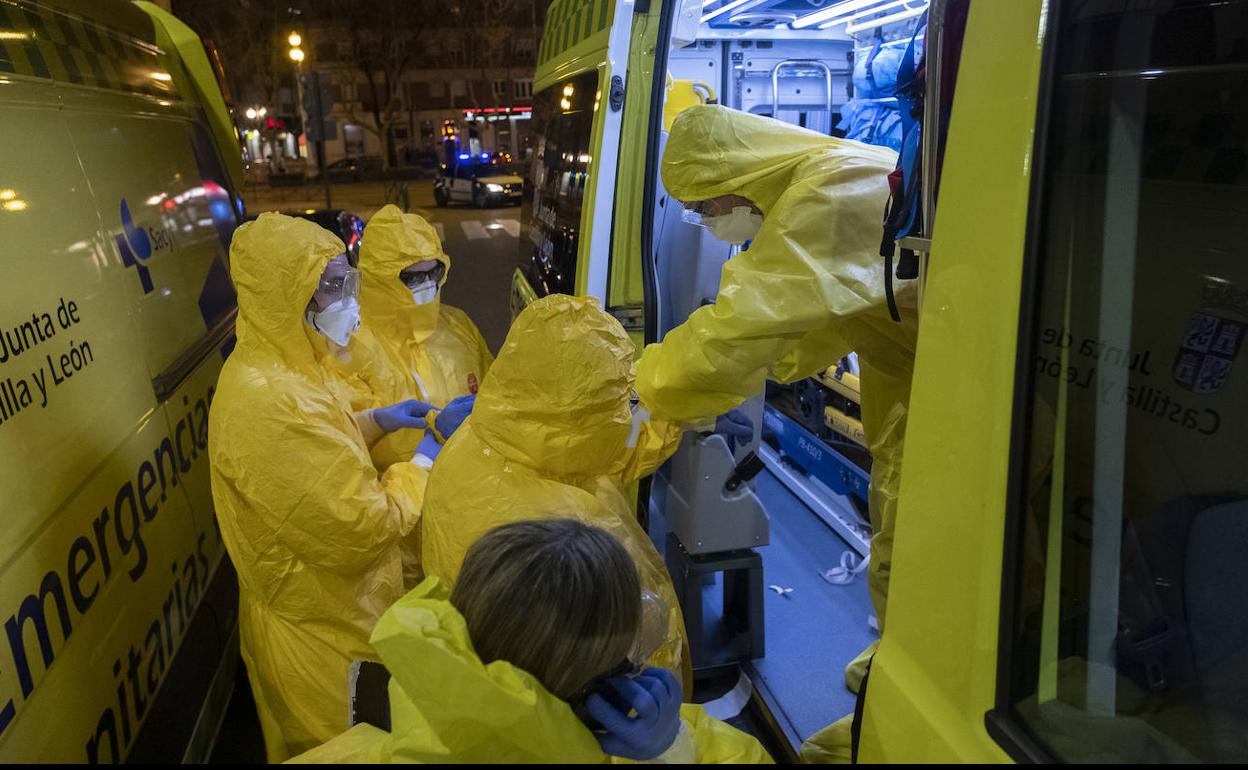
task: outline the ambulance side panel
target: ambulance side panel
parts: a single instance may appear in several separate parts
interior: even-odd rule
[[[0,546],[0,761],[122,761],[137,740],[184,642],[193,633],[200,666],[214,668],[226,649],[235,609],[221,601],[216,622],[205,626],[195,613],[223,559],[208,484],[207,417],[215,382],[230,345],[234,305],[225,259],[236,216],[219,149],[179,61],[150,42],[114,32],[74,15],[2,3],[0,28],[13,31],[3,42],[0,72],[0,235],[6,279],[0,287],[0,477],[6,514]],[[115,4],[119,15],[135,29],[152,23],[131,5]],[[180,708],[197,712],[203,693],[172,699]],[[15,37],[35,31],[39,45]]]

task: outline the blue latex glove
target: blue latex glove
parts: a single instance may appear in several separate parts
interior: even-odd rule
[[[425,417],[432,405],[416,400],[409,400],[373,410],[372,416],[377,425],[383,430],[388,433],[405,428],[426,428]]]
[[[416,455],[426,457],[431,462],[436,459],[442,447],[432,432],[426,432],[424,436],[418,445]]]
[[[657,757],[671,747],[680,731],[681,685],[672,673],[664,669],[650,668],[631,678],[626,676],[616,677],[607,682],[636,715],[630,717],[628,711],[621,711],[597,693],[591,694],[585,703],[589,713],[606,731],[594,733],[603,751],[609,755],[641,761],[646,761]]]
[[[471,413],[475,403],[476,394],[458,397],[450,402],[443,408],[435,419],[435,424],[438,432],[444,440],[449,440],[453,434],[467,418]]]
[[[736,441],[747,442],[753,439],[754,432],[754,423],[741,409],[734,409],[716,419],[715,433],[723,435],[727,438],[730,447],[735,447]]]

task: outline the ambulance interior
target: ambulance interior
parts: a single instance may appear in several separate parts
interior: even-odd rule
[[[786,386],[774,383],[743,407],[757,426],[754,444],[730,449],[720,437],[690,438],[653,482],[650,529],[667,560],[682,599],[697,673],[710,674],[738,662],[792,746],[854,709],[855,696],[844,686],[843,668],[877,637],[864,569],[871,535],[866,502],[871,461],[862,431],[856,357],[851,353],[818,378]],[[654,192],[652,245],[647,325],[656,341],[700,306],[715,301],[722,265],[740,249],[713,238],[707,230],[681,220],[681,203],[666,194],[656,169],[672,121],[681,110],[698,103],[717,103],[830,135],[899,148],[902,131],[890,85],[853,77],[855,62],[890,61],[893,73],[928,8],[926,0],[687,0],[675,10],[666,62],[667,85],[653,162]],[[752,451],[757,457],[752,495],[726,495],[704,482],[727,474]]]
[[[1053,89],[1041,231],[1054,237],[1034,287],[1036,372],[1029,420],[1023,424],[1018,509],[1024,512],[1010,622],[1018,656],[1008,696],[1025,716],[1046,711],[1066,757],[1125,755],[1080,714],[1097,702],[1137,739],[1176,748],[1176,756],[1222,761],[1242,755],[1247,627],[1234,584],[1242,587],[1245,489],[1227,463],[1243,457],[1243,433],[1223,428],[1221,420],[1244,409],[1231,364],[1248,329],[1242,238],[1248,174],[1243,74],[1248,64],[1248,3],[1154,4],[1127,12],[1115,4],[1087,4],[1065,19]],[[871,461],[862,436],[856,363],[851,355],[817,378],[789,386],[773,384],[748,406],[761,430],[751,448],[711,446],[718,438],[690,439],[654,482],[649,514],[685,605],[696,671],[737,660],[791,744],[853,710],[854,698],[843,685],[842,668],[876,637],[861,559],[869,555],[866,493]],[[690,104],[714,102],[837,136],[898,148],[901,139],[895,95],[865,77],[866,61],[895,65],[905,47],[930,45],[924,126],[947,123],[961,31],[944,12],[965,2],[909,0],[686,0],[671,25],[661,145],[675,115]],[[737,250],[680,219],[680,202],[667,197],[655,172],[651,269],[655,340],[716,296],[721,267]],[[752,448],[762,461],[749,498],[705,487]],[[1107,467],[1126,467],[1119,499],[1095,504]],[[922,147],[924,178],[939,180],[941,148]],[[925,257],[933,234],[923,229],[898,243]],[[757,552],[763,572],[751,587],[736,571]],[[923,221],[932,222],[936,193],[923,189]],[[1110,420],[1121,420],[1122,436],[1106,442],[1101,435]],[[1062,584],[1053,601],[1044,593],[1046,579]],[[764,608],[753,609],[751,591],[761,591]],[[1049,491],[1063,484],[1064,498],[1051,503]],[[1121,397],[1100,402],[1096,388]]]

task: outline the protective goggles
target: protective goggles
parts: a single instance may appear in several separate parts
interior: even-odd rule
[[[670,610],[665,601],[655,593],[643,589],[641,600],[641,619],[640,626],[628,659],[636,665],[642,667],[667,640],[670,620]]]
[[[361,278],[361,272],[355,268],[347,268],[341,275],[323,276],[318,283],[316,295],[322,307],[326,307],[338,301],[348,298],[358,298],[360,290]]]
[[[400,272],[400,280],[410,289],[430,281],[441,282],[446,272],[446,268],[445,264],[439,261],[434,267],[427,270],[416,270],[412,268],[407,268]]]

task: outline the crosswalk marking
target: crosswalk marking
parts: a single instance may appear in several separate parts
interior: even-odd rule
[[[462,221],[458,223],[465,237],[469,240],[478,240],[503,237],[519,238],[521,231],[521,226],[518,219],[509,219],[484,220],[472,220]],[[440,222],[431,222],[443,244],[447,243],[447,224]]]

